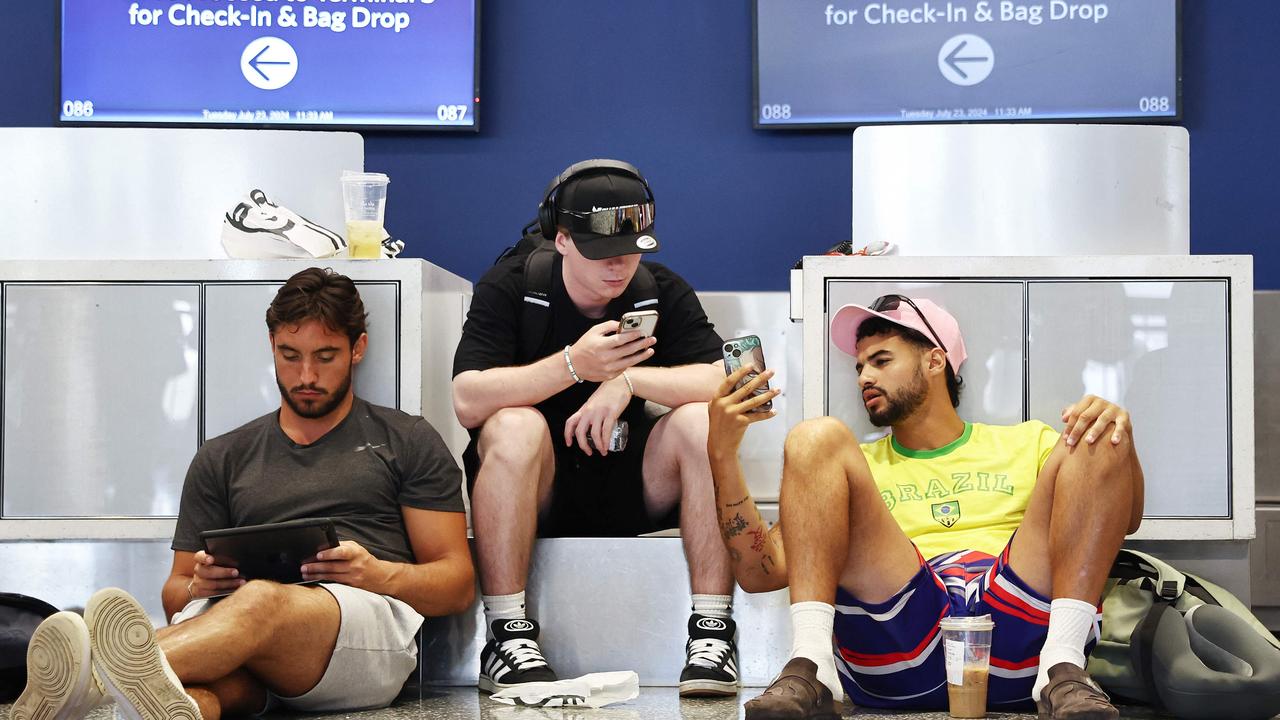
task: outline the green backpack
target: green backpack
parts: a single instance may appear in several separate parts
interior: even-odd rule
[[[1168,707],[1181,717],[1198,717],[1198,713],[1184,703],[1187,687],[1192,685],[1205,700],[1219,703],[1211,717],[1236,717],[1252,714],[1243,710],[1235,714],[1227,710],[1239,695],[1280,695],[1280,641],[1230,592],[1198,576],[1185,573],[1148,554],[1131,550],[1120,550],[1104,591],[1101,637],[1090,658],[1087,671],[1111,695],[1126,700]],[[1198,606],[1217,606],[1230,612],[1211,610],[1197,624],[1192,616]],[[1207,641],[1199,634],[1209,620],[1227,631],[1212,629],[1213,640]],[[1233,672],[1235,666],[1248,669]]]

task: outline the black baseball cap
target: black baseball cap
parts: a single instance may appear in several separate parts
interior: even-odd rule
[[[626,174],[605,172],[588,174],[568,180],[556,193],[557,223],[567,228],[579,252],[588,259],[597,260],[631,254],[657,252],[659,244],[654,234],[654,202],[648,186],[639,178]]]

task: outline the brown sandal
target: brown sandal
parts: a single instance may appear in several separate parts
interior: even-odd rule
[[[1113,720],[1120,717],[1115,707],[1109,702],[1109,698],[1084,670],[1068,662],[1061,662],[1048,669],[1049,684],[1041,690],[1041,699],[1037,699],[1038,720]]]
[[[745,706],[745,720],[836,720],[840,717],[831,692],[816,676],[817,668],[814,661],[798,656],[788,662],[774,681],[761,695],[747,702]]]

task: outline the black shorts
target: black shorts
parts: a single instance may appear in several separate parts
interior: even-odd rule
[[[645,508],[643,493],[643,458],[649,435],[659,418],[637,415],[625,418],[630,425],[627,448],[620,452],[588,456],[575,445],[566,448],[561,434],[552,433],[552,443],[555,453],[555,469],[550,506],[544,516],[538,520],[538,537],[618,537],[633,536],[675,527],[679,524],[679,502],[660,517],[650,518]],[[473,489],[479,466],[476,431],[463,456],[469,492]]]

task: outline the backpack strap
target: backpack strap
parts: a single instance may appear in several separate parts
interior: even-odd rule
[[[535,360],[550,333],[551,305],[554,265],[558,253],[551,242],[544,240],[526,255],[524,267],[524,278],[525,286],[522,304],[518,361],[522,363]],[[643,309],[657,306],[659,302],[657,284],[652,272],[641,262],[623,295],[624,301],[632,309]]]
[[[631,309],[637,310],[656,307],[659,303],[658,289],[653,273],[642,263],[637,266],[636,273],[624,293],[624,299],[629,305]]]
[[[554,260],[557,253],[549,243],[543,242],[526,255],[524,266],[525,287],[521,312],[519,362],[528,362],[533,360],[549,334],[550,328],[550,298],[553,281]]]

